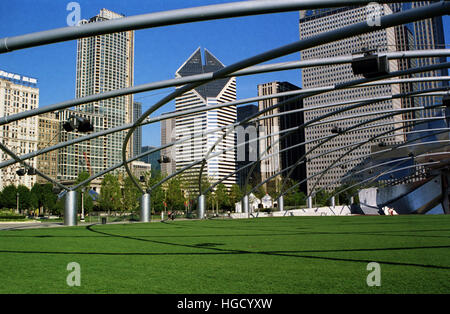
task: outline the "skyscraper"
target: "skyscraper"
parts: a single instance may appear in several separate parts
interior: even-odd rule
[[[439,17],[430,18],[410,23],[408,26],[412,33],[412,46],[414,50],[445,49],[445,40],[442,16],[437,16]],[[390,5],[395,13],[396,12],[424,6],[426,6],[437,1],[417,1],[412,3],[394,4]],[[424,67],[424,66],[446,62],[446,56],[441,57],[431,58],[419,58],[414,60],[414,66]],[[444,85],[448,85],[448,81],[434,81],[436,82],[415,83],[415,89],[427,89],[439,87]],[[432,96],[417,98],[417,105],[429,106],[440,101],[440,97]],[[416,77],[445,76],[448,76],[448,68],[438,70],[415,74]],[[435,109],[431,109],[424,112],[426,116],[430,116],[440,113]]]
[[[305,149],[309,152],[307,165],[308,185],[308,193],[312,193],[312,187],[317,183],[316,188],[326,187],[329,191],[341,185],[340,179],[352,168],[361,162],[358,157],[367,156],[371,151],[372,142],[356,148],[349,145],[367,140],[375,135],[400,127],[403,119],[401,115],[371,123],[371,127],[362,131],[345,133],[327,142],[312,151],[320,142],[322,138],[333,135],[332,130],[336,128],[345,129],[374,117],[366,115],[371,112],[398,109],[402,107],[402,101],[397,99],[374,103],[369,107],[363,107],[338,114],[333,118],[353,118],[309,127],[305,131],[307,144]],[[395,28],[388,28],[308,49],[301,53],[302,60],[342,56],[360,52],[364,49],[374,49],[379,53],[396,51],[397,47]],[[303,11],[300,16],[300,39],[308,38],[323,32],[341,28],[353,24],[367,21],[367,14],[366,7],[344,7],[344,8]],[[396,84],[357,88],[349,90],[337,90],[304,99],[304,107],[309,108],[321,105],[327,105],[382,96],[389,96],[400,93],[400,86]],[[303,88],[312,88],[346,82],[356,79],[350,64],[343,64],[309,68],[302,70]],[[344,107],[344,105],[330,109],[318,109],[305,112],[305,123],[325,114]],[[348,154],[341,161],[349,161],[345,166],[332,168],[324,174],[319,183],[317,174],[325,170],[339,157],[344,154]],[[397,135],[384,140],[387,144],[391,144],[403,141],[404,137]],[[392,14],[392,9],[385,4],[380,6],[382,15]],[[398,63],[394,61],[389,62],[390,71],[397,71]],[[383,122],[391,122],[391,125],[374,126]],[[357,181],[362,179],[356,175],[352,179]],[[395,134],[403,132],[399,130]]]
[[[232,77],[217,80],[203,85],[176,98],[176,111],[209,106],[236,100],[236,79]],[[232,106],[176,118],[176,139],[178,140],[194,134],[204,132],[231,124],[236,121],[236,106]],[[205,166],[204,173],[211,181],[215,181],[235,171],[236,167],[235,160],[236,153],[234,148],[235,144],[235,135],[232,131],[216,148],[217,152],[229,149],[227,152],[208,160]],[[176,146],[176,166],[178,170],[197,160],[201,160],[206,154],[209,148],[222,136],[222,132],[205,134],[201,137],[190,140]],[[215,71],[225,67],[212,53],[205,49],[204,60],[199,47],[176,72],[176,77],[182,77]],[[184,177],[190,180],[197,180],[200,166],[196,166],[185,172]],[[236,176],[234,175],[223,182],[227,187],[236,183]]]
[[[76,85],[76,98],[133,86],[134,58],[134,31],[129,31],[78,39],[77,56]],[[133,95],[128,95],[86,104],[79,106],[80,110],[90,113],[104,115],[104,128],[108,129],[132,122],[133,116]],[[121,152],[126,130],[108,135],[104,139],[104,148],[105,163],[103,167],[107,168],[123,161]],[[100,13],[88,20],[82,20],[81,24],[95,23],[124,17],[107,9],[101,9]],[[131,139],[127,149],[127,157],[130,158],[133,151],[132,146],[133,139]]]
[[[437,17],[370,33],[302,51],[302,59],[309,59],[349,55],[356,52],[360,52],[362,48],[375,49],[378,53],[397,51],[445,48],[442,17]],[[326,169],[338,157],[349,149],[337,150],[338,148],[366,140],[378,134],[403,126],[397,133],[411,131],[413,124],[403,120],[412,119],[418,114],[430,116],[436,114],[433,109],[426,112],[406,113],[375,123],[392,122],[399,122],[390,126],[374,127],[361,131],[341,135],[335,140],[329,142],[313,152],[307,166],[308,176],[312,176]],[[300,39],[306,38],[322,32],[365,21],[368,13],[365,6],[352,6],[343,8],[300,11]],[[305,99],[305,107],[336,103],[379,96],[387,96],[441,86],[442,82],[432,82],[428,83],[406,83],[354,89],[347,91],[335,91]],[[312,140],[331,135],[330,130],[333,126],[345,128],[364,121],[363,115],[375,111],[389,110],[437,103],[436,97],[404,98],[377,103],[365,108],[350,111],[336,116],[341,117],[353,115],[353,119],[306,129],[306,140]],[[345,82],[358,78],[353,75],[350,65],[336,65],[334,66],[315,67],[303,70],[303,88],[310,88]],[[374,149],[373,144],[366,144],[349,153],[342,161],[354,160],[341,167],[336,167],[327,172],[318,184],[318,188],[327,186],[329,190],[341,184],[339,180],[359,163]],[[445,58],[422,58],[418,59],[402,59],[389,62],[390,72],[438,63],[445,62]],[[379,5],[384,15],[430,4],[435,1],[418,1],[411,3]],[[333,109],[315,110],[306,113],[305,120],[309,121],[339,107]],[[405,136],[398,135],[382,140],[386,145],[405,141]],[[415,74],[403,77],[448,75],[446,70]],[[308,193],[315,182],[315,178],[308,181]],[[360,181],[364,178],[357,175],[351,177],[356,181]],[[306,146],[308,150],[319,143],[315,142]]]
[[[141,153],[142,143],[142,127],[138,127],[133,133],[133,143],[132,141],[133,147],[132,152],[132,156],[136,156],[140,154]],[[142,112],[142,104],[139,102],[134,102],[133,105],[133,116],[132,121],[134,122],[141,116]]]
[[[165,148],[160,151],[160,158],[161,156],[165,157],[165,161],[160,164],[162,174],[170,175],[176,172],[176,146],[170,146],[172,147]],[[172,118],[173,119],[168,119],[160,121],[161,129],[161,146],[166,145],[175,141],[176,137],[175,131],[175,127],[176,119]]]
[[[157,161],[160,159],[160,151],[156,151],[141,158],[140,161],[141,161],[147,164],[150,164],[152,172],[158,171],[162,171],[161,170],[162,165]],[[155,149],[155,147],[151,146],[143,146],[141,149],[142,153]]]
[[[269,178],[284,169],[295,164],[295,162],[305,154],[305,146],[296,144],[302,144],[305,140],[304,128],[289,134],[285,133],[268,137],[264,139],[260,139],[260,154],[263,154],[268,149],[267,155],[275,154],[271,157],[261,161],[261,180],[265,180]],[[273,117],[260,121],[260,136],[272,134],[289,129],[294,128],[304,123],[303,112],[297,111],[277,117]],[[258,85],[258,96],[263,96],[301,89],[300,88],[288,82],[272,82]],[[297,110],[303,108],[303,100],[297,100],[266,113],[262,116],[267,116],[275,114]],[[290,98],[285,96],[259,101],[259,111],[260,111],[289,99]],[[304,162],[296,167],[289,177],[297,182],[303,180],[306,176],[306,168]],[[281,173],[279,178],[287,176],[288,171]],[[299,189],[305,191],[305,186],[303,183]]]
[[[239,145],[245,141],[250,141],[254,139],[256,141],[243,145],[237,147],[237,160],[236,162],[237,170],[257,160],[257,156],[259,155],[259,144],[257,140],[258,130],[258,126],[256,122],[247,123],[237,130],[237,144]],[[254,105],[247,105],[243,106],[237,107],[237,123],[257,113],[258,111],[258,106]],[[237,183],[242,188],[244,187],[247,177],[250,173],[251,166],[250,165],[237,173]],[[261,176],[259,162],[248,180],[249,184],[253,186],[260,182]]]

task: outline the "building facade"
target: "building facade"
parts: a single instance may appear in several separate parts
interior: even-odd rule
[[[38,150],[41,150],[47,147],[56,145],[60,139],[60,124],[56,114],[54,113],[45,113],[37,117],[38,121],[38,128],[39,132],[38,141]],[[37,156],[37,169],[51,178],[57,179],[58,171],[58,150],[53,150],[53,151]],[[43,178],[39,176],[37,178],[37,182],[42,184],[49,182]]]
[[[202,134],[202,136],[189,140],[176,146],[176,170],[181,169],[195,161],[203,159],[212,145],[222,136],[222,131],[208,134],[204,133],[236,122],[236,106],[231,106],[176,118],[176,140],[183,139],[194,134]],[[198,87],[176,98],[176,111],[179,111],[201,107],[206,107],[236,100],[236,79],[232,77],[218,80]],[[235,133],[231,132],[216,148],[216,152],[222,151],[226,152],[207,160],[203,173],[209,180],[214,182],[236,171]],[[204,56],[204,64],[201,50],[199,47],[176,72],[176,77],[182,77],[220,70],[225,66],[211,53],[205,49]],[[184,172],[183,178],[189,182],[197,182],[201,165],[197,165]],[[232,175],[222,183],[229,187],[236,182],[236,176]],[[195,188],[195,184],[191,185]]]
[[[160,121],[161,131],[161,147],[171,143],[175,141],[176,137],[175,130],[176,118],[168,119]],[[170,175],[176,172],[176,146],[170,146],[172,147],[165,148],[160,151],[160,156],[164,156],[169,158],[168,162],[161,163],[161,170],[162,174]]]
[[[246,185],[247,176],[252,175],[248,179],[249,184],[253,186],[260,182],[261,178],[260,168],[261,169],[259,162],[250,175],[250,171],[252,167],[249,164],[257,160],[259,153],[259,143],[257,138],[258,134],[258,122],[253,122],[251,123],[247,123],[241,126],[237,130],[237,160],[236,162],[237,170],[243,169],[237,172],[237,184],[242,188]],[[246,105],[244,106],[237,107],[237,122],[243,121],[243,120],[252,116],[258,112],[258,106],[254,105]],[[253,141],[249,143],[242,144],[247,141]]]
[[[302,125],[304,122],[303,112],[298,110],[303,108],[303,101],[301,100],[295,100],[263,114],[261,117],[275,115],[281,113],[291,112],[291,113],[264,119],[259,122],[260,137],[267,135],[283,132],[282,134],[270,136],[260,140],[259,149],[262,157],[272,155],[271,157],[261,161],[261,180],[263,181],[273,176],[283,170],[295,164],[295,162],[305,154],[305,145],[299,145],[305,142],[305,134],[304,129],[298,130],[288,134],[283,131]],[[288,82],[272,82],[258,85],[258,96],[264,96],[297,90],[301,88]],[[258,106],[259,112],[273,106],[289,100],[292,96],[283,96],[259,101]],[[305,164],[301,162],[293,171],[289,178],[298,182],[306,178]],[[283,172],[276,178],[286,177],[289,170]],[[305,191],[305,185],[301,184],[300,189]],[[267,184],[265,184],[266,191],[267,193]]]
[[[359,164],[364,156],[370,155],[372,143],[356,146],[349,145],[366,141],[379,134],[402,126],[403,117],[399,115],[368,124],[369,128],[363,130],[344,133],[333,139],[324,141],[325,138],[333,135],[333,128],[344,129],[365,122],[375,117],[372,112],[380,112],[402,108],[402,102],[399,98],[375,103],[369,107],[362,107],[344,112],[327,119],[334,122],[317,124],[306,128],[305,135],[307,143],[306,148],[308,153],[307,172],[309,179],[307,185],[308,194],[320,188],[331,190],[341,185],[340,178],[344,176],[348,170]],[[388,28],[308,49],[301,52],[301,59],[306,60],[342,56],[360,52],[364,49],[374,49],[379,53],[397,51],[396,32],[394,28]],[[349,25],[367,21],[367,7],[345,7],[343,8],[302,11],[300,21],[300,39],[305,39],[323,32],[341,28]],[[380,96],[390,96],[400,93],[400,85],[392,84],[349,89],[345,90],[337,90],[306,98],[304,102],[305,108],[328,105],[373,98]],[[308,68],[302,71],[304,89],[333,85],[354,80],[362,77],[354,75],[350,64],[342,64]],[[305,122],[309,122],[333,111],[344,108],[344,105],[331,108],[309,110],[305,112]],[[400,136],[402,129],[392,133],[391,137],[384,140],[388,145],[404,141],[404,136]],[[391,8],[387,5],[381,5],[381,15],[393,14]],[[338,158],[347,163],[341,167],[335,167],[328,169]],[[391,72],[398,70],[398,63],[390,60],[389,67]],[[351,180],[361,181],[360,176],[356,175]],[[324,145],[316,147],[322,140]]]
[[[93,139],[68,146],[58,150],[58,179],[64,183],[70,184],[73,183],[81,172],[88,172],[91,174],[95,174],[103,170],[105,166],[107,157],[105,150],[105,137],[98,137]],[[64,130],[63,125],[71,116],[76,116],[88,119],[93,127],[93,132],[99,132],[105,130],[105,115],[90,113],[83,111],[66,109],[56,113],[59,121],[60,142],[66,142],[86,135],[75,130],[70,132]]]
[[[133,143],[132,155],[133,157],[138,155],[141,153],[142,143],[142,127],[138,127],[133,133]],[[142,104],[139,102],[134,102],[133,105],[133,116],[132,121],[135,122],[142,114]]]
[[[39,104],[39,89],[37,86],[37,79],[13,73],[10,73],[0,70],[0,116],[4,117],[10,115],[37,108]],[[0,127],[0,139],[5,146],[19,156],[25,154],[33,152],[38,149],[38,117],[32,117],[6,124]],[[9,185],[24,185],[30,189],[36,183],[37,175],[29,175],[19,176],[16,171],[23,168],[20,164],[15,164],[10,166],[0,169],[0,190]],[[26,160],[31,167],[37,167],[36,158]],[[8,160],[13,158],[1,150],[2,160]]]
[[[134,74],[134,31],[121,32],[79,39],[77,47],[76,93],[77,98],[132,86]],[[81,105],[77,107],[81,111],[91,114],[103,116],[103,129],[108,129],[131,123],[133,119],[133,94]],[[122,147],[127,131],[122,131],[107,135],[104,139],[104,148],[100,155],[104,162],[102,170],[122,162]],[[99,14],[88,20],[81,20],[81,24],[95,23],[120,18],[124,16],[103,8]],[[130,158],[133,152],[133,138],[131,138],[127,150],[127,158]]]
[[[408,26],[412,34],[412,46],[414,50],[446,49],[443,22],[442,16],[436,17],[422,20],[411,23]],[[419,7],[426,6],[437,1],[416,1],[411,3],[395,4],[390,5],[393,11],[397,12]],[[447,58],[444,55],[443,57],[429,58],[419,58],[413,60],[415,66],[421,67],[441,63],[445,63]],[[420,90],[423,89],[429,89],[448,85],[447,81],[437,81],[433,82],[416,83],[415,88]],[[426,97],[421,97],[416,99],[417,105],[428,106],[441,102],[441,97],[431,96]],[[448,68],[422,73],[418,73],[413,76],[417,77],[446,76],[448,75]],[[430,116],[439,115],[440,111],[437,109],[430,109],[424,112],[424,116]]]
[[[140,161],[151,165],[151,169],[153,173],[154,172],[161,171],[162,165],[159,161],[160,159],[161,154],[159,153],[162,151],[157,151],[152,153],[151,153],[141,158]],[[142,153],[155,149],[155,147],[151,146],[143,146],[141,149]]]

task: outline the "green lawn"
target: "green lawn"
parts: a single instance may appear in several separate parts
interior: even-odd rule
[[[97,225],[57,228],[0,231],[0,293],[251,293],[448,293],[450,289],[450,216],[304,217],[266,218],[243,220],[174,221],[166,223]],[[366,269],[368,262],[378,262],[381,266],[381,287],[367,287],[366,279],[370,272]],[[70,272],[66,268],[70,262],[77,262],[81,268],[81,287],[69,287],[65,281]]]

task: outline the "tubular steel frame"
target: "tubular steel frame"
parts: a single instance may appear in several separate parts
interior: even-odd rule
[[[334,64],[350,63],[355,56],[341,57],[263,65],[258,64],[290,54],[331,42],[403,24],[450,13],[450,1],[442,1],[430,5],[380,17],[380,26],[372,26],[364,22],[327,32],[274,49],[235,63],[215,72],[145,84],[66,101],[0,118],[0,126],[16,121],[41,114],[80,105],[85,103],[175,86],[180,87],[156,103],[137,119],[134,123],[125,125],[68,141],[34,152],[19,156],[0,143],[0,149],[13,158],[0,163],[0,169],[15,163],[20,163],[30,168],[50,182],[67,191],[74,191],[80,186],[111,171],[123,166],[135,185],[144,194],[149,193],[157,186],[201,162],[201,169],[199,175],[199,192],[201,197],[225,179],[219,180],[206,190],[202,192],[201,177],[206,160],[227,151],[213,152],[218,144],[237,127],[249,122],[255,122],[273,117],[278,115],[258,117],[290,102],[338,89],[357,88],[374,85],[446,80],[450,77],[417,78],[382,81],[384,79],[450,67],[450,63],[437,64],[420,68],[394,72],[387,75],[369,79],[360,79],[349,82],[313,89],[288,92],[261,97],[256,97],[205,108],[187,110],[154,118],[147,118],[155,111],[177,97],[208,82],[222,78]],[[125,31],[225,18],[320,8],[337,7],[348,5],[367,5],[373,1],[353,1],[325,0],[319,1],[293,0],[261,1],[257,0],[231,3],[145,14],[102,22],[69,27],[0,39],[0,53],[81,38]],[[170,143],[127,160],[126,148],[133,133],[139,126],[189,114],[266,99],[281,97],[282,96],[295,96],[281,103],[266,109],[240,122],[206,132],[195,134],[185,139]],[[122,148],[122,163],[95,174],[85,181],[70,188],[63,185],[30,166],[24,161],[50,151],[65,147],[91,139],[128,129]],[[178,170],[175,174],[164,179],[145,192],[133,176],[127,163],[154,152],[206,134],[220,131],[225,132],[210,148],[204,158]],[[293,129],[267,135],[272,136],[284,133],[283,138],[299,129],[319,123],[325,118],[375,102],[402,97],[418,97],[427,92],[441,91],[446,88],[437,88],[432,90],[420,91],[406,94],[382,97],[378,100],[362,100],[285,112],[279,115],[302,111],[313,110],[357,103],[322,116]],[[283,190],[286,181],[295,168],[310,153],[331,139],[370,123],[407,112],[441,107],[437,106],[408,108],[390,111],[387,115],[368,120],[348,128],[343,132],[326,138],[303,156],[294,164],[276,174],[289,170],[288,174],[283,182],[279,198],[286,194],[289,190]],[[385,53],[388,59],[446,56],[450,56],[450,49]],[[359,147],[406,126],[402,126],[374,136],[368,140],[350,145]],[[320,179],[315,181],[314,187],[328,170],[335,166],[349,152],[346,152],[324,171],[302,180],[308,180],[320,174]],[[252,172],[256,164],[263,160],[261,154],[256,161],[244,167],[252,166]],[[236,145],[234,148],[262,138],[261,137]],[[389,123],[394,124],[406,122],[401,120]],[[424,123],[428,119],[419,119],[418,123]],[[338,121],[353,117],[349,116],[338,119]],[[370,115],[388,112],[371,112]],[[377,1],[381,3],[389,3],[392,1]],[[269,153],[269,147],[263,154]]]

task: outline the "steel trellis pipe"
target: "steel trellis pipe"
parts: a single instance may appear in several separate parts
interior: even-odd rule
[[[450,12],[450,3],[440,2],[432,5],[385,16],[380,17],[380,26],[369,26],[368,23],[361,23],[352,25],[336,30],[325,33],[274,49],[228,66],[214,73],[213,77],[217,79],[234,72],[278,57],[322,44],[378,30],[423,19],[425,17],[429,18],[442,15],[442,12]],[[125,169],[138,189],[143,193],[141,186],[133,176],[126,162],[126,148],[131,135],[135,129],[146,117],[169,101],[180,95],[205,83],[198,84],[190,84],[182,87],[177,91],[166,97],[160,101],[142,115],[135,123],[126,136],[122,150],[122,156]]]
[[[286,195],[287,193],[295,188],[302,183],[307,181],[307,180],[315,177],[320,175],[323,172],[319,172],[295,184],[283,192],[282,195]],[[384,151],[374,152],[376,153],[371,153],[362,157],[355,158],[354,160],[351,160],[338,165],[334,165],[333,168],[338,167],[343,164],[359,159],[366,158],[370,156],[394,150],[399,147],[395,147]],[[434,143],[425,142],[425,143],[414,144],[404,145],[404,142],[401,147],[402,147],[406,148],[414,146],[424,146],[429,145]],[[317,192],[313,192],[310,196],[314,196],[318,191]],[[413,142],[417,140],[416,138],[416,140],[408,141],[407,143]],[[449,142],[447,139],[445,142]],[[429,136],[424,136],[427,137]]]
[[[20,160],[17,155],[0,142],[0,149],[4,151],[4,152],[20,162],[27,168],[35,170],[37,175],[38,175],[57,186],[63,189],[68,190],[70,190],[68,188],[54,180],[48,176],[44,174],[37,169],[33,167],[32,167],[26,163]]]
[[[323,115],[308,122],[303,125],[304,127],[318,123],[325,118],[333,115],[341,113],[345,111],[352,110],[363,106],[372,104],[377,102],[390,99],[401,98],[407,96],[415,95],[417,94],[421,94],[420,90],[414,92],[406,93],[389,96],[386,96],[389,98],[385,100],[385,97],[381,97],[381,99],[377,99],[370,101],[365,101],[359,104],[347,107],[343,109],[339,110]],[[263,152],[260,156],[264,155],[264,154],[270,150],[272,146],[273,146],[289,135],[288,133],[274,143]],[[248,180],[254,170],[256,166],[259,161],[257,160],[247,176],[246,181],[246,185],[248,184]],[[330,140],[339,135],[336,135],[326,140],[326,142]],[[295,168],[288,174],[287,178],[289,177]],[[444,90],[447,88],[439,88],[436,90]],[[402,109],[407,112],[407,109]],[[266,179],[263,183],[267,182]],[[319,148],[315,147],[314,149]]]
[[[323,190],[325,190],[329,187],[335,184],[341,182],[345,182],[349,178],[356,174],[365,172],[383,166],[393,163],[396,163],[402,161],[407,161],[413,158],[408,156],[403,158],[392,160],[385,162],[379,163],[374,165],[351,173],[343,177],[339,180],[337,180],[323,187],[314,194],[316,194]],[[401,146],[401,148],[412,147],[426,144],[430,145],[438,143],[449,143],[450,140],[443,140],[441,141],[435,141],[431,142],[421,143],[406,145]],[[441,132],[435,133],[425,136],[428,137],[443,133]],[[419,132],[428,132],[433,131],[433,128],[429,130],[422,130]],[[422,157],[427,154],[420,154],[413,157]],[[450,131],[450,128],[448,128],[443,131],[446,132]],[[440,154],[445,154],[440,152],[438,153],[434,153],[435,155]],[[339,191],[340,194],[346,190],[342,190],[344,191]],[[410,131],[406,133],[411,133]],[[440,147],[435,149],[442,148]],[[441,129],[434,129],[439,130]],[[447,154],[449,153],[444,153]]]
[[[403,146],[407,143],[414,142],[422,138],[417,138],[397,145],[391,148],[385,150],[372,153],[363,156],[348,160],[339,164],[335,164],[332,168],[336,168],[351,162],[372,156],[384,153],[395,150],[396,148],[400,148],[409,147],[417,144],[412,144],[407,146]],[[280,196],[285,195],[291,190],[310,179],[315,177],[327,171],[327,170],[315,174],[300,181],[296,183],[285,191],[284,190]],[[443,118],[441,117],[437,118],[428,118],[427,121],[422,121],[425,119],[416,119],[410,120],[407,122],[418,121],[420,122],[415,125],[428,122],[428,120],[439,120]],[[310,158],[315,159],[327,154],[340,150],[340,148],[336,148]],[[255,191],[255,190],[270,180],[264,180],[252,189],[251,192]],[[367,141],[361,141],[363,142],[353,143],[348,145],[343,148],[351,147],[363,143],[367,143]],[[392,122],[380,124],[383,125],[389,125],[396,124],[398,123]],[[368,127],[359,128],[349,131],[354,132]],[[297,166],[306,161],[304,159],[299,162]],[[321,140],[321,139],[309,141],[314,142]],[[383,136],[385,137],[390,137],[395,136],[395,134],[390,136]],[[431,135],[427,135],[423,137],[424,139]],[[331,137],[331,136],[324,138],[327,139]],[[444,133],[442,132],[436,133],[437,134]],[[276,175],[280,175],[279,171]],[[377,124],[373,126],[378,126]]]
[[[213,78],[213,72],[206,73],[144,84],[86,96],[65,101],[43,107],[39,107],[34,109],[0,118],[0,126],[12,122],[46,113],[65,109],[87,103],[123,96],[171,87],[180,86],[188,83],[192,83],[210,80]],[[345,57],[341,57],[311,60],[280,63],[265,65],[260,65],[241,70],[226,76],[226,77],[241,76],[271,72],[275,71],[295,69],[321,65],[327,65],[345,63],[351,62],[352,58],[350,55]],[[437,56],[450,56],[450,49],[442,49],[433,51],[411,51],[399,53],[391,53],[381,54],[393,59],[400,58],[411,58]],[[329,90],[334,88],[332,85]]]
[[[397,169],[387,171],[383,172],[364,180],[359,183],[355,185],[345,189],[333,195],[334,196],[338,195],[348,190],[349,189],[362,184],[368,181],[372,181],[369,184],[375,180],[379,177],[385,175],[401,171],[413,168],[416,168],[428,166],[439,164],[442,162],[438,161],[433,161],[435,162],[430,162],[412,165]],[[434,154],[427,154],[430,155],[436,155]]]
[[[68,27],[11,37],[7,37],[0,39],[0,53],[4,53],[16,50],[87,37],[119,32],[135,30],[209,20],[263,14],[285,12],[306,9],[337,7],[349,5],[367,5],[372,1],[364,1],[348,0],[344,1],[332,0],[321,0],[320,2],[309,0],[278,0],[276,1],[246,1],[182,9],[152,13],[127,17],[90,24],[79,25],[75,27]],[[388,3],[392,1],[377,1],[380,3]],[[399,2],[409,2],[401,0]]]
[[[284,195],[292,189],[307,180],[317,176],[319,175],[323,176],[326,172],[333,168],[337,166],[335,161],[333,164],[326,169],[311,176],[294,185],[285,191],[284,191],[279,195]],[[373,141],[373,140],[391,132],[407,127],[408,126],[404,126],[388,131],[373,137],[366,141],[357,144],[360,145],[363,143],[369,143]],[[387,150],[385,151],[391,151],[399,147],[402,147],[405,143],[401,143],[394,146],[394,147]],[[427,107],[428,108],[436,108],[441,106],[443,105],[436,105]],[[378,152],[370,154],[368,155],[370,156],[384,152],[383,150],[382,152]],[[414,140],[406,142],[406,143],[411,142],[417,141],[419,139],[414,139]],[[304,160],[304,156],[303,155],[301,159],[300,161]],[[316,194],[312,190],[311,195]],[[427,135],[423,137],[425,138],[430,136],[431,135]],[[338,161],[343,158],[343,154],[339,159]],[[442,119],[442,116],[437,119]],[[368,156],[364,156],[365,159]],[[354,147],[351,151],[355,149]],[[421,124],[420,122],[417,124]]]

